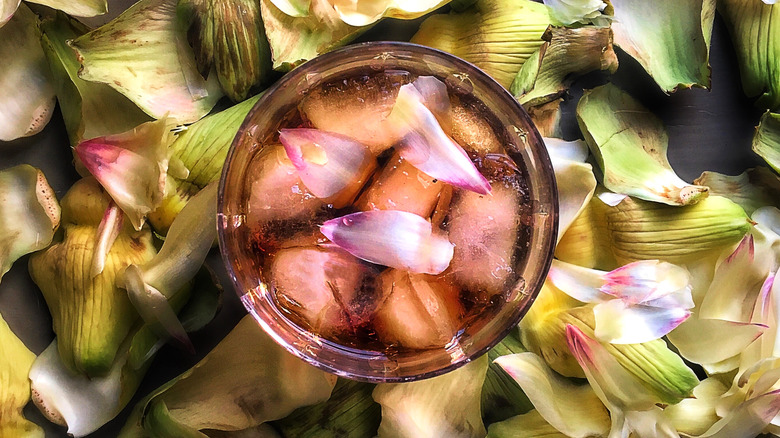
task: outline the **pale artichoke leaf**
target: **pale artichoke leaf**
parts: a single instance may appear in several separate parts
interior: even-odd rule
[[[56,93],[72,148],[83,140],[125,132],[149,120],[149,117],[132,102],[106,84],[85,81],[77,75],[81,66],[73,50],[67,45],[66,41],[80,36],[89,31],[84,25],[62,13],[58,13],[53,17],[43,21],[41,26],[43,33],[41,42],[52,72]]]
[[[439,49],[465,59],[485,71],[504,87],[508,88],[523,65],[544,42],[541,38],[551,22],[549,10],[545,5],[528,0],[511,1],[507,0],[479,0],[473,7],[460,13],[440,14],[429,17],[421,24],[420,29],[412,38],[411,42]]]
[[[662,0],[650,3],[642,0],[623,0],[613,2],[615,20],[611,23],[614,34],[614,43],[640,63],[664,92],[669,93],[681,88],[699,87],[710,88],[709,50],[708,44],[709,36],[704,34],[711,29],[712,7],[706,3],[712,0],[699,0],[680,2],[676,0]]]
[[[609,15],[613,12],[609,1],[595,0],[578,0],[574,1],[560,0],[544,0],[544,4],[550,8],[552,17],[557,25],[569,26],[579,24],[587,24],[591,23],[599,25],[608,25],[611,17]]]
[[[193,52],[186,42],[177,20],[176,0],[142,0],[123,12],[120,16],[103,26],[69,42],[82,65],[79,75],[82,79],[107,84],[127,97],[153,118],[161,118],[166,115],[181,123],[189,123],[199,120],[210,111],[222,95],[216,75],[204,80],[198,71]]]
[[[322,402],[328,399],[335,383],[334,377],[309,365],[288,353],[263,332],[251,316],[245,316],[220,344],[195,366],[156,390],[139,403],[121,433],[120,437],[155,435],[160,432],[147,419],[147,409],[153,404],[164,403],[168,412],[158,412],[155,420],[197,431],[204,430],[241,430],[284,417],[297,408]],[[247,404],[258,409],[246,410]]]
[[[750,215],[759,208],[766,206],[780,207],[780,179],[768,167],[756,167],[747,170],[737,176],[731,176],[712,171],[705,171],[698,178],[694,180],[694,184],[708,187],[710,195],[726,197],[740,206]],[[778,137],[778,146],[780,149],[780,137]],[[777,159],[780,160],[780,154]]]
[[[450,2],[449,0],[339,0],[330,0],[342,21],[352,26],[363,26],[372,24],[385,17],[389,18],[404,19],[413,19],[424,15]]]
[[[21,5],[17,11],[4,26],[0,27],[0,58],[5,60],[0,66],[0,87],[3,91],[0,97],[0,141],[8,141],[37,134],[47,125],[53,113],[55,102],[55,91],[45,56],[40,43],[40,24],[36,15],[25,5]]]
[[[488,428],[487,438],[567,438],[568,436],[558,430],[544,419],[538,410],[533,410],[525,414],[512,417],[503,421],[491,424]]]
[[[60,223],[61,210],[55,194],[41,171],[29,165],[20,165],[0,171],[0,234],[0,279],[17,259],[26,254],[46,248],[51,242]]]
[[[481,419],[480,394],[488,366],[488,356],[484,355],[456,370],[440,376],[420,381],[407,383],[378,384],[372,396],[382,407],[382,418],[377,437],[416,436],[482,437],[487,434]]]
[[[668,137],[662,122],[637,101],[614,85],[610,83],[585,92],[577,106],[577,120],[589,146],[602,170],[604,186],[611,191],[636,197],[641,199],[673,205],[686,205],[695,203],[708,195],[707,187],[691,185],[679,178],[671,167],[666,156]]]
[[[309,15],[311,0],[271,0],[271,3],[276,6],[279,10],[292,17],[305,17]]]
[[[64,12],[72,16],[81,17],[92,17],[104,14],[108,12],[108,0],[29,0],[31,3],[35,3],[47,6]]]
[[[762,116],[753,139],[752,146],[753,151],[763,158],[775,171],[780,172],[780,113],[765,112]],[[780,22],[777,26],[780,27]]]
[[[29,401],[31,396],[30,385],[27,377],[36,357],[13,332],[0,313],[0,354],[0,382],[2,382],[0,389],[0,436],[31,438],[44,438],[44,432],[39,426],[28,420],[23,415],[22,410]]]

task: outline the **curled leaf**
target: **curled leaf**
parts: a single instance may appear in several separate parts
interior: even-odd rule
[[[510,90],[520,103],[527,107],[540,105],[551,102],[563,95],[576,77],[593,71],[604,70],[614,73],[618,66],[617,56],[612,48],[612,32],[609,28],[589,27],[571,28],[550,27],[544,35],[545,43],[525,62],[512,83]],[[602,3],[601,0],[596,0],[596,3]]]
[[[528,0],[513,1],[507,0],[479,0],[473,7],[462,12],[452,12],[447,15],[442,14],[431,16],[423,22],[418,32],[412,37],[411,42],[428,46],[445,51],[469,61],[486,72],[504,87],[509,88],[514,78],[524,63],[543,43],[542,36],[550,23],[549,11],[547,7],[539,3]]]
[[[577,121],[603,173],[603,186],[614,192],[637,197],[641,199],[673,205],[687,205],[695,203],[708,195],[707,187],[691,185],[679,178],[672,169],[666,156],[668,138],[662,122],[629,95],[613,85],[608,84],[586,92],[577,104]]]
[[[415,214],[401,211],[389,210],[375,210],[373,211],[354,213],[327,221],[321,226],[320,231],[335,244],[357,257],[370,262],[418,273],[440,274],[448,267],[453,256],[454,245],[445,236],[433,230],[430,222]]]
[[[488,429],[488,437],[496,438],[568,438],[561,432],[545,420],[537,410],[532,410],[527,413],[522,415],[518,415],[503,421],[491,424]]]
[[[780,179],[772,171],[765,167],[756,167],[745,171],[738,176],[731,176],[709,171],[705,171],[693,182],[698,185],[707,186],[711,195],[726,197],[742,207],[748,215],[752,215],[754,211],[764,206],[780,206],[780,200],[777,195],[780,194]]]
[[[2,6],[0,6],[0,57],[5,60],[0,67],[0,86],[3,92],[0,96],[0,141],[8,141],[37,134],[47,125],[53,113],[55,89],[52,85],[50,72],[40,42],[41,33],[37,16],[26,6],[21,6],[3,27]]]
[[[330,0],[334,8],[338,13],[341,20],[350,25],[355,26],[363,26],[372,24],[384,17],[400,19],[414,19],[426,14],[448,3],[450,0],[418,0],[414,1],[404,0]]]
[[[576,23],[589,24],[587,23],[605,24],[609,23],[606,13],[612,13],[611,8],[607,9],[610,5],[602,0],[545,0],[544,2],[552,11],[551,15],[557,24],[568,26]]]
[[[379,384],[373,392],[373,397],[382,407],[382,420],[377,434],[378,438],[400,436],[443,436],[464,438],[469,437],[484,437],[486,433],[481,417],[480,408],[480,394],[488,364],[487,356],[483,356],[452,372],[428,379],[409,383]]]
[[[759,155],[776,171],[780,172],[780,114],[776,113],[766,112],[762,116],[753,139],[752,146],[753,151]]]
[[[271,3],[284,13],[292,17],[304,17],[308,15],[311,2],[311,0],[271,0]]]
[[[126,96],[152,117],[161,118],[168,115],[179,123],[191,123],[205,116],[222,96],[215,76],[204,80],[198,71],[191,48],[187,45],[177,22],[176,11],[177,0],[142,0],[105,25],[69,42],[82,66],[78,76],[85,80],[104,83]]]
[[[29,383],[27,376],[36,357],[11,330],[4,318],[0,314],[0,349],[3,353],[0,357],[0,381],[2,385],[0,392],[0,435],[11,437],[40,438],[44,437],[44,432],[40,427],[23,416],[22,410],[29,401],[31,395]]]
[[[700,0],[681,2],[674,0],[663,0],[650,3],[641,0],[613,1],[614,17],[612,24],[615,44],[639,62],[664,92],[669,93],[681,88],[700,87],[710,88],[709,50],[709,43],[715,4],[715,0]]]
[[[457,187],[473,191],[480,194],[488,194],[491,190],[490,184],[475,166],[466,152],[445,133],[433,113],[424,104],[424,97],[412,83],[401,86],[394,106],[388,118],[402,141],[400,148],[400,156],[431,177],[447,182]]]
[[[121,231],[124,221],[124,215],[116,203],[112,200],[105,212],[98,227],[96,248],[93,256],[92,263],[91,274],[93,277],[101,273],[105,266],[105,262],[107,254]]]
[[[126,214],[136,230],[140,230],[145,222],[146,215],[158,207],[164,197],[169,158],[168,147],[172,140],[167,120],[163,119],[145,123],[125,133],[91,139],[82,142],[75,148],[75,152],[89,172],[98,180],[117,204]]]
[[[35,3],[47,6],[64,12],[71,16],[82,17],[92,17],[104,14],[108,12],[108,0],[31,0],[31,3]]]
[[[780,109],[780,71],[777,67],[780,53],[780,22],[775,5],[749,0],[723,0],[718,2],[718,11],[724,19],[726,26],[729,31],[738,58],[743,91],[750,97],[759,97],[754,104],[759,107],[774,110]]]
[[[55,232],[60,224],[61,209],[53,190],[49,185],[42,171],[28,165],[21,165],[0,171],[0,279],[17,259],[26,254],[46,248],[51,242]]]
[[[590,164],[584,163],[588,155],[587,145],[581,141],[568,142],[553,138],[545,138],[544,140],[554,168],[559,202],[559,212],[558,241],[562,238],[569,227],[587,206],[596,188],[596,180]]]

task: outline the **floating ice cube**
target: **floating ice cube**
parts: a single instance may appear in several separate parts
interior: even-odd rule
[[[429,218],[438,202],[444,183],[436,180],[414,167],[396,153],[390,158],[381,171],[372,181],[370,185],[357,201],[355,207],[360,210],[399,210],[413,213],[425,218]]]
[[[279,303],[287,309],[299,316],[315,331],[327,336],[348,331],[352,326],[365,322],[374,311],[360,295],[362,291],[374,293],[369,281],[371,270],[356,258],[344,251],[337,248],[325,247],[299,247],[281,250],[275,255],[270,268],[270,282]]]
[[[381,290],[380,295],[388,295],[376,312],[375,327],[380,340],[389,344],[398,344],[404,347],[418,349],[444,346],[453,339],[459,329],[458,324],[462,309],[459,299],[459,289],[429,275],[419,274],[411,274],[405,271],[391,269],[382,273],[377,280],[377,288]]]
[[[480,154],[485,153],[497,153],[502,151],[503,147],[503,143],[497,136],[485,117],[474,107],[463,103],[456,97],[451,100],[451,107],[449,113],[449,117],[451,129],[450,136],[465,149],[473,151]]]
[[[450,268],[456,282],[462,287],[473,292],[487,292],[490,296],[501,292],[514,269],[513,257],[521,220],[519,201],[517,192],[512,188],[496,184],[493,189],[492,196],[487,196],[467,191],[458,191],[453,198],[449,219],[449,239],[456,246]]]
[[[314,90],[304,98],[300,106],[301,114],[316,128],[348,136],[366,145],[376,155],[393,146],[395,142],[395,134],[386,119],[392,109],[400,86],[411,81],[409,72],[399,71],[376,75],[346,79],[341,82],[320,87]]]

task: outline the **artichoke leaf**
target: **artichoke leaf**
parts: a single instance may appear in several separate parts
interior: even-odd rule
[[[527,350],[520,341],[518,331],[513,331],[494,347],[488,351],[489,365],[481,395],[481,404],[484,420],[486,424],[502,421],[514,416],[525,413],[533,409],[533,405],[523,391],[521,387],[496,361],[499,357],[526,352]]]
[[[551,158],[555,174],[558,191],[559,210],[558,241],[562,238],[568,228],[587,206],[595,191],[597,184],[591,165],[584,162],[587,157],[587,146],[581,141],[567,142],[557,139],[546,138],[544,140]]]
[[[703,172],[700,177],[694,180],[694,184],[708,187],[710,195],[726,197],[743,208],[746,213],[750,215],[759,208],[766,206],[780,207],[780,179],[772,171],[765,167],[758,167],[749,169],[736,176],[723,175],[717,172],[707,171]]]
[[[36,357],[12,331],[3,317],[0,314],[0,349],[3,353],[0,357],[0,436],[27,438],[44,438],[44,432],[39,426],[28,420],[22,415],[22,410],[29,401],[31,396],[30,385],[27,377]]]
[[[49,185],[42,171],[28,165],[19,165],[12,168],[0,171],[0,228],[0,279],[10,269],[12,264],[23,255],[46,248],[51,242],[60,224],[61,209],[53,190]]]
[[[540,105],[551,102],[564,94],[576,77],[593,71],[604,70],[614,73],[618,66],[618,60],[612,46],[613,35],[610,28],[588,26],[575,29],[555,27],[549,28],[543,36],[545,43],[523,65],[511,85],[510,90],[520,103],[527,107]]]
[[[0,96],[0,141],[8,141],[37,134],[46,126],[52,115],[55,103],[55,94],[45,56],[40,43],[40,24],[38,18],[26,5],[22,5],[4,26],[0,27],[0,57],[5,60],[0,67],[0,86],[3,92]]]
[[[708,195],[707,187],[691,185],[680,179],[672,169],[667,158],[668,137],[661,121],[630,96],[612,84],[607,84],[585,92],[577,106],[577,121],[602,171],[604,186],[611,191],[636,197],[641,199],[673,205],[687,205],[695,203]]]
[[[342,21],[352,26],[364,26],[372,24],[385,17],[399,19],[414,19],[424,15],[448,3],[451,0],[329,0],[332,4]]]
[[[110,198],[101,189],[99,184],[92,178],[77,181],[62,200],[62,217],[64,232],[62,240],[35,254],[30,258],[29,269],[31,277],[41,290],[51,313],[54,331],[58,338],[57,348],[64,364],[68,369],[91,376],[102,376],[109,372],[122,343],[138,319],[138,315],[126,295],[119,290],[115,284],[116,274],[130,264],[141,264],[151,259],[156,252],[149,229],[135,231],[128,224],[122,230],[107,255],[104,271],[95,277],[91,275],[91,263],[96,246],[97,229]]]
[[[553,426],[545,420],[543,416],[535,409],[525,414],[518,415],[497,423],[491,424],[488,429],[487,438],[567,438],[567,436],[559,431]]]
[[[237,102],[245,99],[252,88],[267,80],[271,69],[270,51],[262,23],[259,3],[255,0],[242,0],[238,1],[226,0],[213,1],[197,0],[186,0],[178,2],[178,13],[188,25],[187,37],[195,52],[195,58],[201,73],[205,78],[214,66],[221,88],[230,99]]]
[[[186,431],[190,435],[202,430],[233,431],[248,429],[263,423],[285,417],[297,408],[322,402],[328,399],[335,383],[334,377],[311,366],[288,353],[263,332],[251,316],[245,316],[220,344],[191,369],[154,391],[137,405],[119,437],[156,436],[168,430]]]
[[[780,55],[780,16],[776,10],[776,5],[750,0],[719,0],[718,11],[724,19],[726,26],[729,31],[738,58],[743,91],[750,97],[757,97],[756,106],[772,110],[780,110],[780,63],[778,59]]]
[[[614,34],[614,43],[640,63],[664,92],[669,93],[681,88],[699,87],[710,88],[709,48],[710,35],[714,16],[715,0],[695,0],[691,1],[663,0],[652,2],[640,0],[620,0],[613,2],[615,20],[611,23]]]
[[[421,24],[420,29],[412,38],[411,42],[439,49],[469,61],[486,72],[507,89],[523,65],[543,43],[542,37],[551,22],[548,8],[542,4],[527,0],[512,1],[508,0],[479,0],[473,7],[460,13],[440,14],[429,17]]]
[[[307,15],[290,16],[278,8],[272,0],[260,0],[261,13],[265,30],[270,46],[273,65],[274,70],[288,71],[306,61],[348,43],[369,28],[350,26],[342,21],[328,0],[312,0]]]
[[[595,0],[544,0],[544,4],[550,8],[552,17],[557,25],[570,26],[578,24],[588,24],[592,23],[601,26],[608,26],[610,21],[613,10],[609,1]]]
[[[72,148],[83,140],[125,132],[150,119],[135,104],[106,84],[85,81],[77,75],[81,66],[73,50],[65,43],[86,33],[89,29],[79,22],[62,13],[58,13],[54,16],[43,21],[41,42],[52,72],[56,93]]]
[[[311,0],[271,0],[272,4],[280,10],[286,14],[292,17],[305,17],[309,15]]]
[[[47,6],[64,12],[71,16],[82,17],[92,17],[104,14],[108,12],[108,0],[29,0],[30,2]]]
[[[186,37],[177,20],[176,0],[142,0],[125,11],[118,17],[105,25],[69,42],[82,66],[78,76],[85,80],[107,84],[127,97],[153,118],[161,118],[167,115],[180,123],[189,123],[199,120],[210,111],[222,95],[216,76],[209,75],[209,79],[203,79],[198,70],[192,50],[186,43]]]
[[[765,112],[762,116],[758,127],[753,139],[752,146],[753,151],[763,158],[775,171],[780,172],[780,113]]]
[[[21,3],[21,0],[0,0],[0,27],[3,27],[11,18],[15,13]]]

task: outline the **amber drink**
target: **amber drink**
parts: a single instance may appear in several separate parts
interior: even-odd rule
[[[437,375],[460,366],[493,346],[520,320],[541,286],[551,260],[557,224],[555,180],[543,144],[524,111],[505,90],[472,65],[445,53],[405,43],[369,43],[349,47],[320,57],[292,71],[262,97],[246,119],[230,151],[220,186],[219,231],[222,253],[243,303],[268,333],[285,348],[313,365],[346,377],[372,381],[406,381]]]

